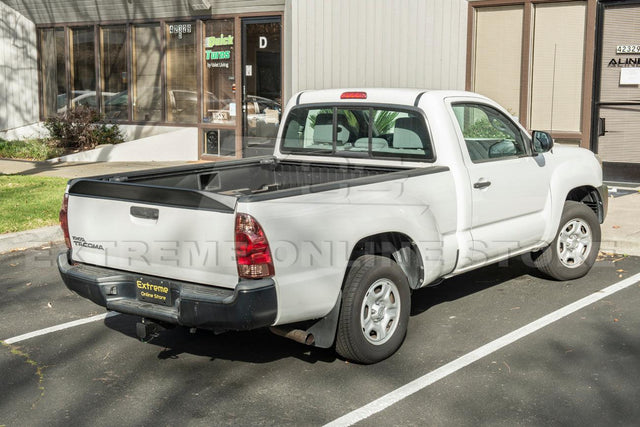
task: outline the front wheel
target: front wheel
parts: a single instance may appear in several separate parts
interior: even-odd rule
[[[564,207],[558,231],[554,240],[547,248],[533,255],[535,265],[540,271],[557,280],[570,280],[579,278],[587,274],[595,262],[599,251],[601,236],[600,224],[594,212],[585,204],[573,201],[566,201]]]
[[[394,261],[380,256],[364,255],[355,261],[350,271],[345,284],[336,341],[336,352],[347,359],[366,364],[376,363],[392,355],[401,345],[406,335],[411,303],[408,281],[404,273]]]

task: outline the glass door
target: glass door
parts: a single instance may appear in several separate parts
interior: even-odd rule
[[[281,54],[282,50],[281,17],[266,17],[242,19],[243,50],[242,59],[242,74],[243,156],[247,157],[272,154],[282,109],[282,91]]]
[[[606,181],[625,183],[640,183],[640,146],[638,138],[640,131],[640,42],[640,27],[637,23],[640,18],[640,0],[622,2],[599,3],[600,24],[599,29],[599,62],[597,58],[596,85],[597,83],[594,117],[596,121],[592,126],[594,133],[593,137],[594,149],[603,161],[603,174]]]

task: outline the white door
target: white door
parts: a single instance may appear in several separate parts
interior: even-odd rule
[[[472,264],[515,252],[520,248],[529,247],[539,241],[545,225],[543,212],[549,193],[549,175],[543,155],[532,157],[529,138],[515,122],[505,114],[492,106],[480,103],[461,100],[450,103],[467,149],[462,151],[470,179],[472,199],[472,211],[471,232],[473,239]]]

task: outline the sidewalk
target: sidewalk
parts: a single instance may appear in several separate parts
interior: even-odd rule
[[[602,227],[602,238],[601,251],[627,255],[640,256],[640,192],[617,197],[609,197],[609,206],[608,215]],[[54,163],[7,160],[0,159],[0,174],[13,174],[51,176],[71,178],[116,173],[139,170],[184,165],[186,162],[111,162],[89,163]],[[53,241],[61,241],[63,237],[58,227],[45,227],[45,228],[16,233],[0,235],[0,253],[24,248],[40,246]]]
[[[609,197],[609,208],[607,217],[602,225],[602,236],[601,251],[607,252],[611,252],[623,255],[631,255],[640,256],[640,191],[634,194],[630,194],[618,197]]]

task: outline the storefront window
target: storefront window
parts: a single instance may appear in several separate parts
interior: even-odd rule
[[[205,23],[203,56],[204,54],[204,70],[203,123],[209,123],[235,125],[238,109],[236,108],[235,95],[234,65],[236,41],[234,31],[234,21],[230,19],[223,19],[209,21]]]
[[[70,100],[69,106],[72,108],[83,105],[97,109],[96,88],[96,75],[95,50],[94,27],[90,27],[85,27],[71,28],[70,31],[72,42],[70,48],[71,77]]]
[[[166,24],[167,52],[167,89],[166,93],[167,121],[182,123],[196,123],[198,119],[197,64],[196,26],[195,22],[179,22]]]
[[[42,99],[44,117],[51,117],[62,111],[66,107],[67,101],[65,59],[65,37],[63,28],[42,29],[40,35],[41,65]]]
[[[127,63],[126,41],[127,37],[126,26],[121,26],[105,27],[101,28],[101,71],[102,93],[101,108],[107,119],[116,120],[128,120],[128,86]]]
[[[159,25],[140,25],[133,28],[134,39],[133,50],[133,90],[132,94],[133,100],[133,121],[162,121],[163,104],[161,83],[162,49],[162,39]]]

